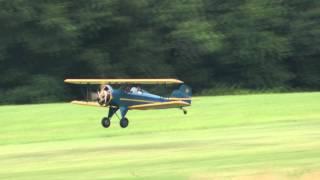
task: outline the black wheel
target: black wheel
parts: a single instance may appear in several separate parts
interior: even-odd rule
[[[120,125],[122,128],[126,128],[128,126],[129,122],[127,118],[124,118],[120,120]]]
[[[106,128],[108,128],[109,127],[111,123],[109,118],[105,117],[104,117],[101,122],[103,127]]]
[[[187,110],[183,110],[184,115],[187,115]]]

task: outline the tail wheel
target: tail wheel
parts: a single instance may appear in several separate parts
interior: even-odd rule
[[[122,128],[126,128],[128,126],[129,122],[127,118],[122,118],[120,121],[120,125]]]
[[[187,110],[183,110],[184,115],[187,115]]]
[[[108,128],[109,127],[111,123],[109,118],[105,117],[104,117],[101,122],[103,127],[106,128]]]
[[[185,115],[187,115],[187,110],[182,107],[179,108],[183,111],[184,116]]]

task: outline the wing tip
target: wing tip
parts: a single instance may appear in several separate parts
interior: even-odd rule
[[[74,100],[69,103],[78,105],[93,106],[98,107],[102,107],[104,106],[100,106],[97,102],[88,101],[90,102],[84,101],[82,101]]]

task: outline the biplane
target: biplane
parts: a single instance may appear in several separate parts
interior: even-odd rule
[[[88,99],[85,101],[72,101],[71,103],[75,104],[92,106],[109,107],[109,112],[108,110],[107,117],[102,117],[101,123],[103,127],[108,128],[111,123],[111,118],[116,114],[120,121],[120,126],[125,129],[129,123],[128,119],[126,115],[129,110],[142,110],[157,109],[178,108],[182,110],[184,114],[187,114],[187,110],[183,108],[191,105],[191,101],[192,91],[190,87],[184,84],[184,82],[176,79],[67,79],[63,82],[68,83],[82,85],[100,85],[100,89],[97,91],[95,101],[88,101]],[[145,84],[162,84],[160,85],[174,84],[179,85],[178,89],[174,90],[169,97],[165,97],[150,93],[139,86]],[[111,85],[120,85],[123,86],[117,89],[112,87]],[[121,116],[121,120],[116,113],[119,109]]]

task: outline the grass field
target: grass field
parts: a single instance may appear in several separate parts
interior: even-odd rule
[[[177,109],[152,111],[129,111],[128,116],[130,123],[128,129],[121,129],[117,117],[113,118],[111,127],[107,130],[101,127],[100,120],[106,113],[106,109],[73,105],[64,103],[58,104],[29,105],[21,106],[0,106],[0,179],[42,179],[191,179],[320,179],[320,93],[294,93],[292,94],[256,95],[210,97],[202,97],[195,100],[190,108],[187,116]]]

